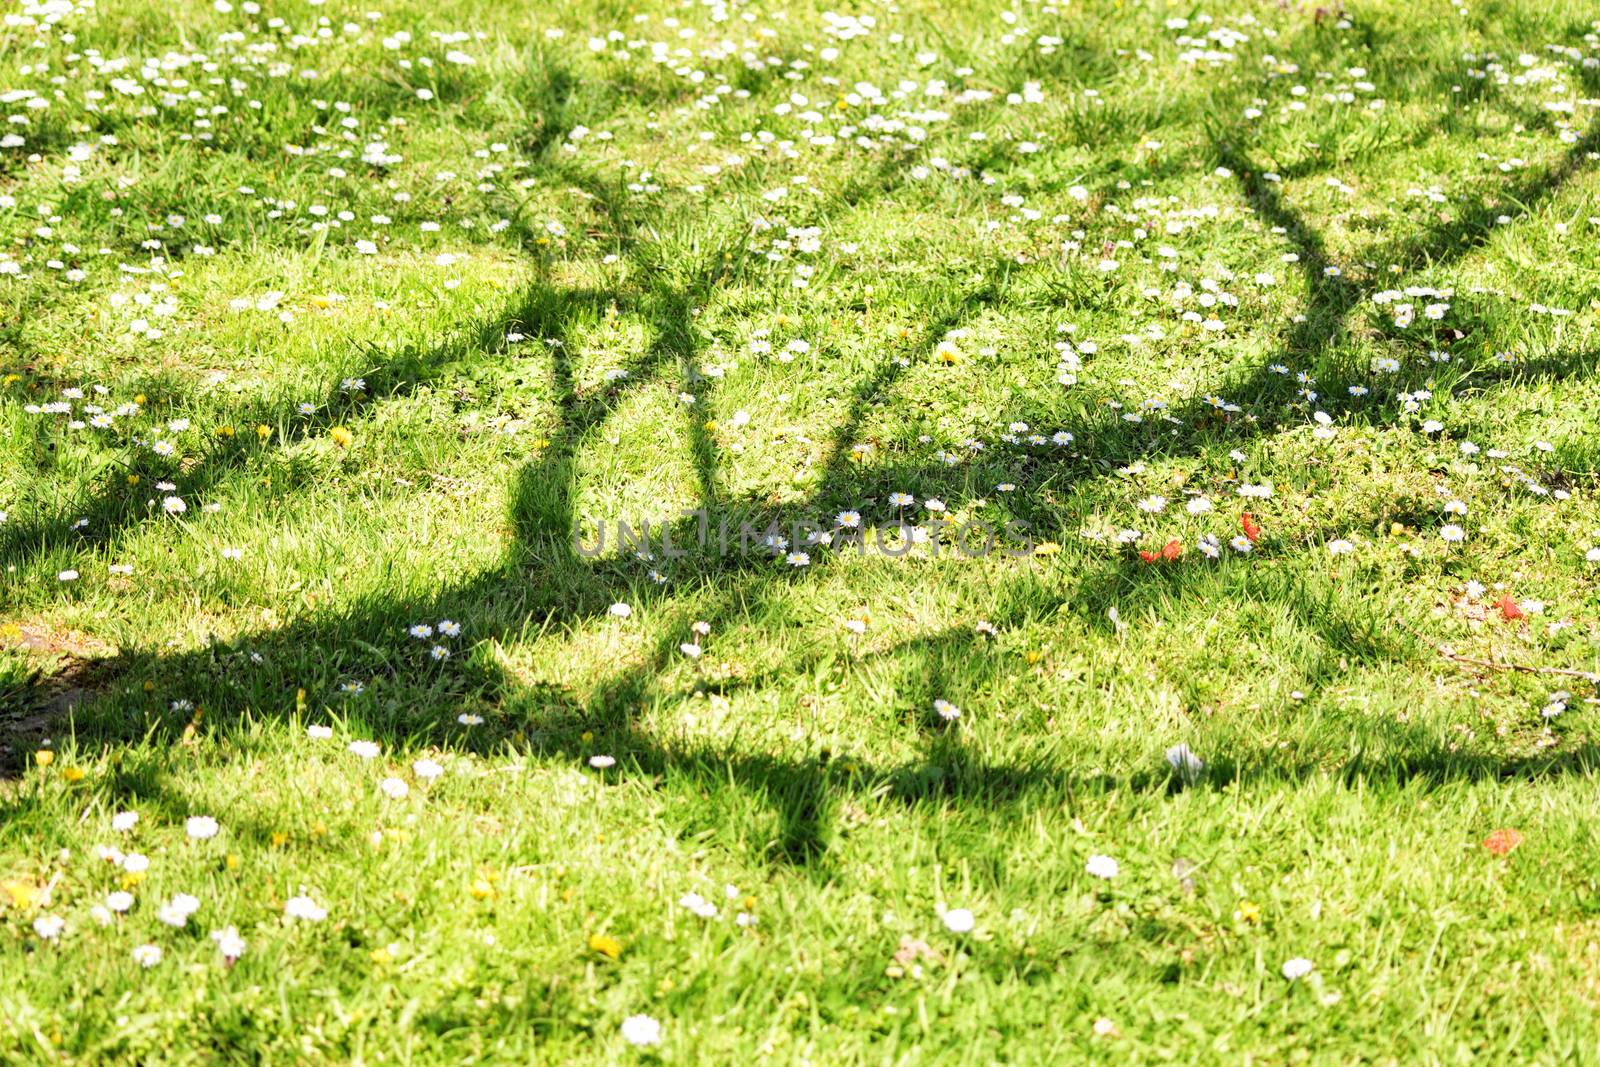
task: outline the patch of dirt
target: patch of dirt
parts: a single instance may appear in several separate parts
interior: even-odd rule
[[[8,622],[0,625],[0,648],[19,650],[40,658],[59,656],[81,661],[104,660],[115,656],[118,650],[115,646],[82,632],[41,624]]]
[[[1555,930],[1555,943],[1574,972],[1578,993],[1592,1004],[1600,1004],[1600,923],[1592,920],[1581,920],[1565,926],[1557,926]]]
[[[0,685],[0,779],[15,771],[68,713],[89,704],[107,689],[115,676],[116,647],[91,635],[45,624],[8,622],[0,625],[0,650],[19,656],[29,670],[19,685]]]

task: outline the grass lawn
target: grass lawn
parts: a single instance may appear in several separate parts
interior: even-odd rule
[[[545,1064],[1600,1063],[1600,11],[1576,0],[1167,3],[1160,0],[570,0],[216,0],[9,0],[0,29],[0,929],[0,1064]]]

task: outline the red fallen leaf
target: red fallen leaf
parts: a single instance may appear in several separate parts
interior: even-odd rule
[[[1496,605],[1507,620],[1515,620],[1525,617],[1525,613],[1508,592],[1497,601]]]
[[[1158,553],[1139,549],[1138,555],[1142,562],[1149,564],[1173,561],[1180,557],[1183,551],[1183,545],[1180,539],[1175,538],[1168,541]]]
[[[1250,512],[1245,512],[1241,514],[1241,522],[1245,535],[1253,542],[1258,541],[1262,533],[1262,529]]]
[[[1504,856],[1517,848],[1523,841],[1523,835],[1515,829],[1503,828],[1491,832],[1482,842],[1483,847],[1494,856]]]

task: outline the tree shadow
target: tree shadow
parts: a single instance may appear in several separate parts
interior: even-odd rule
[[[1331,364],[1330,357],[1350,334],[1350,316],[1386,286],[1387,278],[1363,278],[1332,259],[1319,232],[1285,200],[1279,182],[1269,181],[1238,145],[1214,134],[1215,157],[1234,174],[1244,199],[1264,221],[1284,234],[1296,254],[1306,289],[1306,303],[1270,358],[1228,374],[1203,394],[1181,402],[1140,423],[1131,424],[1107,412],[1082,429],[1084,448],[1115,464],[1129,464],[1159,456],[1169,458],[1193,455],[1223,441],[1236,445],[1298,425],[1317,406],[1335,410],[1352,387],[1370,391],[1378,402],[1366,404],[1367,417],[1395,415],[1399,405],[1379,371]],[[1487,241],[1505,207],[1498,201],[1482,200],[1454,216],[1436,221],[1411,239],[1385,242],[1362,257],[1397,266],[1394,279],[1421,268],[1436,269],[1464,257]],[[1557,194],[1600,147],[1599,123],[1580,137],[1556,163],[1520,180],[1501,196],[1515,203],[1520,217]],[[1569,362],[1547,357],[1532,368],[1501,367],[1500,374],[1532,373],[1547,377],[1569,376],[1582,370],[1588,358],[1580,356]],[[1452,377],[1460,381],[1484,368],[1462,363]],[[1302,368],[1298,378],[1284,368],[1289,361]]]
[[[664,626],[654,649],[621,665],[584,701],[557,687],[522,678],[486,652],[439,662],[404,632],[403,620],[455,619],[478,646],[598,619],[619,599],[649,605],[661,599],[624,560],[587,558],[574,543],[578,465],[586,443],[632,392],[674,370],[693,381],[702,345],[694,326],[694,311],[714,295],[727,267],[716,250],[698,262],[663,262],[613,188],[593,191],[641,281],[606,289],[560,290],[542,279],[505,311],[444,345],[387,356],[367,373],[368,393],[354,396],[334,385],[314,413],[279,430],[270,446],[242,439],[216,445],[184,474],[190,492],[202,495],[222,484],[257,448],[289,446],[353,418],[374,398],[404,396],[446,363],[498,354],[509,330],[540,338],[548,350],[560,421],[547,446],[519,470],[509,495],[512,541],[501,563],[421,599],[382,593],[240,639],[185,652],[143,647],[121,653],[124,676],[161,678],[161,696],[182,694],[212,708],[285,709],[307,682],[295,652],[320,647],[335,653],[317,686],[331,690],[337,673],[396,683],[423,708],[472,707],[491,713],[490,729],[474,736],[450,722],[392,711],[364,715],[369,731],[392,744],[441,743],[483,748],[508,741],[544,753],[573,753],[584,735],[622,757],[618,772],[687,780],[700,788],[733,788],[767,798],[777,816],[769,856],[824,872],[839,796],[892,796],[910,805],[950,801],[1001,808],[1042,791],[1173,788],[1172,775],[1152,772],[1122,780],[1082,776],[1044,761],[993,764],[967,746],[961,731],[914,718],[926,757],[895,767],[824,754],[790,758],[653,736],[637,729],[637,713],[676,654],[688,617]],[[911,358],[890,354],[855,388],[832,436],[817,489],[796,504],[774,508],[755,498],[730,499],[719,490],[717,444],[694,408],[686,413],[689,456],[703,509],[730,515],[758,515],[783,527],[854,505],[868,485],[913,481],[952,486],[949,470],[928,465],[862,466],[851,448],[865,420],[890,396]],[[1282,341],[1280,353],[1317,369],[1349,329],[1349,318],[1377,287],[1336,269],[1320,235],[1232,142],[1217,142],[1217,159],[1238,177],[1243,198],[1296,249],[1307,289],[1306,308]],[[1289,420],[1269,405],[1291,388],[1267,363],[1228,380],[1215,391],[1249,400],[1234,412],[1194,399],[1166,413],[1162,437],[1110,416],[1081,429],[1079,455],[1120,462],[1189,454],[1282,430]],[[1375,757],[1346,762],[1337,773],[1429,782],[1590,772],[1597,753],[1588,748],[1543,760],[1506,760],[1451,751],[1418,728],[1392,722],[1380,728]],[[697,552],[680,561],[682,585],[698,582],[713,595],[695,614],[714,624],[735,617],[743,604],[805,579],[759,553]],[[1144,568],[1120,562],[1063,584],[1052,604],[1103,619],[1106,607],[1141,597],[1184,597],[1202,565],[1191,556],[1176,565]],[[622,305],[647,321],[651,339],[623,377],[588,387],[580,382],[568,346],[573,322]],[[1282,597],[1327,646],[1365,660],[1404,658],[1409,643],[1392,633],[1285,588]],[[1481,245],[1498,211],[1484,203],[1379,253],[1403,267],[1438,267]],[[83,741],[115,744],[146,733],[175,736],[183,721],[150,709],[153,698],[111,694],[79,724]],[[1269,777],[1292,781],[1329,771],[1328,763],[1267,752],[1214,763],[1207,786]],[[65,515],[5,528],[0,564],[21,564],[79,537]],[[1525,209],[1550,197],[1577,172],[1600,135],[1591,129],[1560,163],[1518,183],[1508,195]],[[930,316],[922,338],[927,347],[1002,295],[991,280]],[[88,503],[91,537],[107,538],[143,516],[108,487]],[[883,654],[958,658],[980,639],[966,629],[914,639]],[[1106,473],[1096,461],[1024,458],[1018,463],[1088,485]],[[668,526],[677,544],[696,542],[696,520],[685,518]],[[241,720],[211,715],[206,730],[225,740]],[[241,411],[236,423],[271,422],[269,404]],[[937,671],[926,677],[919,703],[930,703],[944,680]],[[13,818],[30,803],[24,794],[0,809]],[[1020,417],[1043,422],[1047,413],[1030,411]]]

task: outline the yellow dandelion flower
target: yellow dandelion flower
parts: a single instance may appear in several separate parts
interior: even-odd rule
[[[347,447],[353,442],[353,435],[350,430],[342,426],[335,426],[330,431],[330,437],[336,445],[342,448]]]
[[[11,879],[0,883],[0,891],[4,891],[7,900],[10,906],[15,909],[30,909],[35,905],[40,894],[40,889],[31,883],[16,879]]]
[[[594,933],[588,939],[588,947],[593,951],[614,960],[619,958],[622,953],[624,947],[621,941],[612,935],[600,933]]]

